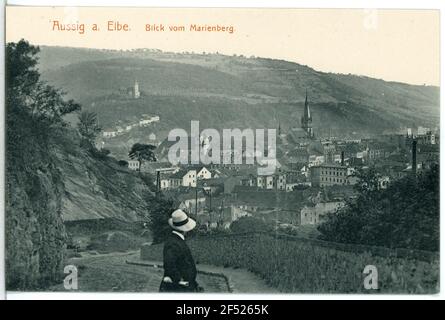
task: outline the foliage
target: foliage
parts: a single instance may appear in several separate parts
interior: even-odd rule
[[[71,100],[64,100],[62,91],[51,86],[40,80],[40,75],[37,68],[38,58],[36,57],[40,48],[30,45],[27,41],[21,40],[17,43],[8,43],[6,49],[6,100],[8,108],[11,114],[17,112],[25,112],[33,119],[49,127],[60,125],[64,125],[63,116],[81,109],[80,105]]]
[[[63,267],[65,246],[67,238],[61,215],[61,195],[63,191],[62,176],[55,163],[55,138],[66,131],[66,123],[63,118],[66,114],[79,110],[81,106],[70,100],[65,102],[62,92],[41,81],[37,66],[39,49],[22,40],[17,43],[8,43],[6,47],[6,147],[6,179],[7,183],[6,202],[6,247],[7,289],[12,290],[33,289],[43,287],[59,279]]]
[[[124,160],[119,160],[118,163],[118,165],[124,167],[128,167],[128,161]]]
[[[94,112],[87,112],[85,111],[80,113],[79,117],[79,121],[77,125],[79,133],[84,141],[88,142],[93,147],[96,136],[100,133],[101,129],[98,123],[97,116]]]
[[[268,223],[261,219],[253,217],[241,217],[241,218],[235,221],[231,224],[230,229],[233,233],[259,232],[266,232],[270,231],[274,228],[268,224]]]
[[[157,159],[153,151],[157,148],[155,146],[148,144],[143,144],[137,143],[132,146],[132,147],[129,152],[129,155],[130,159],[135,159],[139,161],[140,166],[141,166],[143,161],[155,162]]]
[[[170,218],[172,213],[175,209],[174,206],[173,201],[162,197],[160,197],[155,201],[153,201],[148,209],[148,213],[149,227],[152,233],[153,237],[153,243],[159,243],[163,242],[168,234],[172,230],[168,223],[168,219]]]
[[[410,176],[405,177],[390,184],[387,189],[380,190],[376,187],[378,178],[375,171],[362,172],[357,187],[359,194],[356,200],[348,202],[346,206],[335,213],[328,215],[326,221],[318,228],[322,235],[321,239],[330,241],[361,244],[435,251],[439,249],[439,167],[436,165],[416,177]]]

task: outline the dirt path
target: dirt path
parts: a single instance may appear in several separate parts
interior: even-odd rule
[[[279,293],[279,291],[269,286],[258,276],[246,270],[220,267],[216,266],[199,264],[197,268],[199,272],[203,273],[224,275],[228,281],[228,284],[231,292],[236,293]],[[130,254],[128,258],[127,262],[137,264],[142,266],[144,265],[148,268],[153,268],[153,266],[158,266],[158,268],[162,268],[162,262],[158,261],[152,261],[140,260],[139,254]]]
[[[78,290],[82,292],[157,292],[163,275],[162,263],[158,261],[144,261],[140,260],[139,250],[134,252],[102,254],[86,254],[79,258],[71,258],[68,263],[77,267],[79,276],[78,285]],[[263,280],[250,272],[240,269],[227,268],[198,264],[198,278],[197,280],[207,293],[277,293],[278,291],[266,285]],[[62,283],[51,288],[50,291],[65,291]],[[152,267],[156,265],[159,267]]]

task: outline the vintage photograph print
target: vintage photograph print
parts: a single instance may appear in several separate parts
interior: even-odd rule
[[[6,6],[6,168],[6,289],[10,292],[132,292],[155,293],[356,294],[434,294],[439,292],[439,263],[440,15],[438,10],[288,9],[49,7]]]

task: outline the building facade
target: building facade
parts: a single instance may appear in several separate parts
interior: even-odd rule
[[[311,182],[312,186],[319,187],[338,185],[345,185],[348,183],[347,176],[347,167],[339,165],[333,164],[322,164],[324,165],[314,166],[310,168],[310,172]]]

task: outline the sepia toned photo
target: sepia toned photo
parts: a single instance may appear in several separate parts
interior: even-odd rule
[[[438,10],[356,9],[295,9],[31,7],[6,6],[5,93],[5,224],[6,288],[8,292],[76,292],[153,293],[234,294],[439,294],[439,256],[440,32]]]

